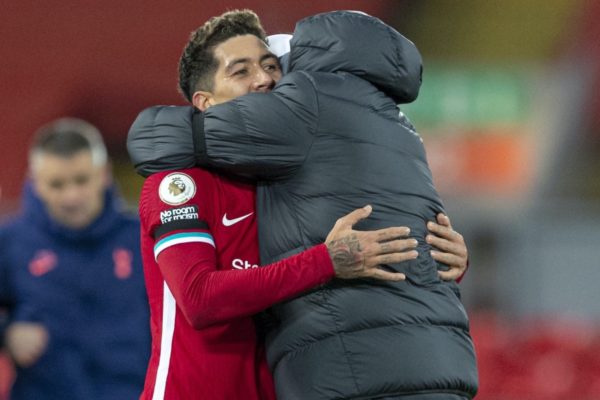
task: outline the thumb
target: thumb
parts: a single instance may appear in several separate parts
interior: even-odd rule
[[[370,215],[372,211],[372,207],[369,205],[366,206],[353,211],[341,218],[339,222],[340,222],[342,226],[347,226],[351,227],[357,223],[361,220],[366,218]]]

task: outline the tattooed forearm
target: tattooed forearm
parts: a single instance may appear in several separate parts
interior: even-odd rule
[[[330,241],[327,245],[328,251],[333,263],[336,274],[339,278],[350,278],[357,277],[359,273],[365,269],[365,260],[359,240],[354,233],[339,239]]]

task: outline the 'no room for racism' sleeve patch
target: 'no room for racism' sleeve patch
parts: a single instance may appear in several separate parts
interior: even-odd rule
[[[168,233],[181,230],[207,230],[208,226],[207,222],[200,219],[199,214],[199,209],[197,205],[188,205],[160,211],[160,217],[161,225],[157,227],[154,233],[155,239],[158,239]]]

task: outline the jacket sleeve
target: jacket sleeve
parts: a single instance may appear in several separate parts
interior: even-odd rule
[[[214,168],[241,177],[260,180],[274,180],[287,177],[295,172],[303,163],[313,142],[318,116],[317,95],[309,76],[302,72],[293,72],[284,77],[271,93],[251,93],[225,103],[210,107],[203,116],[196,114],[194,124],[194,137],[199,165]]]
[[[194,152],[194,145],[191,132],[191,122],[194,109],[190,106],[154,106],[144,110],[139,114],[129,130],[127,138],[127,149],[131,160],[136,170],[141,176],[146,177],[161,171],[181,169],[193,167],[195,163]]]

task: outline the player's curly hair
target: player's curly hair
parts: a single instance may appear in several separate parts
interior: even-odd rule
[[[214,75],[218,67],[218,62],[214,57],[214,48],[221,43],[235,36],[250,34],[254,35],[266,43],[266,34],[256,13],[247,9],[233,10],[212,18],[196,30],[191,33],[190,38],[184,49],[179,61],[179,88],[184,97],[191,102],[193,93],[198,90],[213,91]]]

